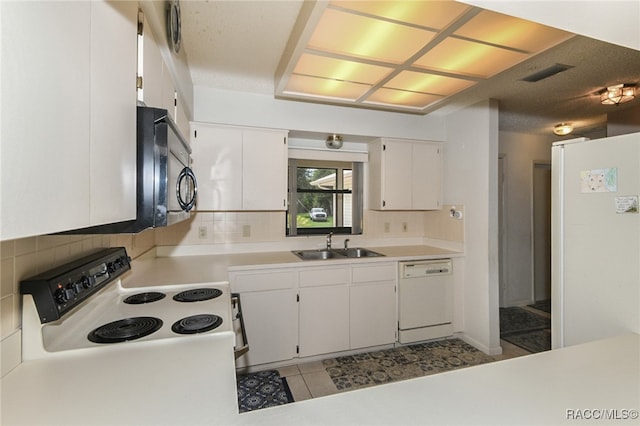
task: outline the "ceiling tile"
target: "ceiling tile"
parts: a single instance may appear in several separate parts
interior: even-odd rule
[[[482,11],[453,34],[498,45],[505,46],[534,53],[565,40],[569,38],[571,34],[563,31],[528,21],[488,11]]]
[[[451,1],[331,1],[331,5],[393,20],[440,30],[452,22],[471,7],[462,3]]]
[[[525,54],[484,44],[466,41],[449,37],[439,44],[416,61],[413,65],[424,68],[466,75],[488,78],[527,58]]]
[[[434,32],[375,19],[331,9],[326,9],[310,39],[307,47],[330,53],[338,54],[398,64],[405,61],[417,52],[435,36]]]
[[[432,74],[410,71],[403,71],[384,85],[386,87],[417,92],[448,96],[454,94],[475,84],[474,81],[465,80]]]
[[[299,74],[353,82],[369,84],[375,84],[390,73],[393,69],[384,67],[322,56],[304,53],[300,58],[293,72],[295,74]]]
[[[422,109],[431,104],[443,98],[436,95],[421,93],[405,91],[387,88],[380,88],[368,97],[363,103],[366,104],[384,105],[395,106],[400,106],[405,108]]]
[[[362,96],[370,89],[370,85],[354,83],[337,80],[313,77],[294,74],[290,76],[283,93],[290,95],[301,95],[321,98],[354,101]]]

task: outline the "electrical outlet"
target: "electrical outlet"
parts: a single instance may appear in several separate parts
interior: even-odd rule
[[[388,222],[384,222],[384,231],[385,233],[389,233],[390,231],[390,223]]]
[[[198,238],[201,239],[206,239],[207,237],[207,227],[205,226],[200,226],[198,229]]]
[[[407,232],[408,230],[408,224],[407,222],[403,222],[402,225],[402,230],[403,232]]]
[[[249,225],[243,225],[242,230],[242,236],[245,237],[250,237],[251,233],[251,226]]]

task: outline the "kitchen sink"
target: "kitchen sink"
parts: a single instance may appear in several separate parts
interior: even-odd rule
[[[345,249],[339,249],[333,250],[343,256],[350,258],[372,257],[385,256],[381,254],[368,249],[362,248],[349,248]]]
[[[385,256],[378,253],[364,248],[350,248],[346,249],[334,249],[328,250],[326,249],[310,250],[293,251],[291,252],[303,260],[325,260],[329,259],[354,258]]]

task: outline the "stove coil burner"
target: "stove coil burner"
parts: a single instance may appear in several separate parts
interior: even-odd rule
[[[153,317],[132,317],[112,322],[101,326],[91,331],[87,337],[91,341],[95,343],[116,343],[138,339],[154,333],[162,327],[163,323],[161,319]]]
[[[173,300],[181,302],[192,302],[203,301],[213,299],[218,297],[222,295],[222,291],[216,288],[198,288],[184,291],[177,294],[173,296]]]
[[[166,295],[160,292],[146,292],[142,293],[135,294],[124,299],[123,302],[127,304],[142,304],[151,303],[163,299]]]
[[[199,314],[183,318],[172,325],[172,331],[179,334],[193,334],[206,332],[214,329],[220,326],[223,321],[221,317],[211,314]]]

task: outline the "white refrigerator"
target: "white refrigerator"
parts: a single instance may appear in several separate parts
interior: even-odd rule
[[[640,214],[638,210],[638,198],[640,194],[640,133],[592,140],[577,139],[554,143],[552,149],[552,349],[558,348],[614,336],[630,332],[640,333]]]

